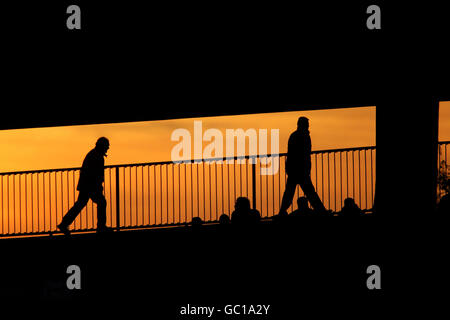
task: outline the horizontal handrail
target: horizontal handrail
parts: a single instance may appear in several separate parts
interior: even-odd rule
[[[104,168],[118,168],[129,167],[150,166],[163,165],[184,163],[188,161],[191,163],[221,161],[239,160],[248,159],[252,159],[268,157],[278,156],[282,157],[287,155],[287,153],[278,153],[276,154],[271,154],[251,155],[228,157],[208,158],[194,159],[175,161],[177,162],[171,161],[152,162],[108,165]],[[44,169],[35,170],[21,171],[16,171],[6,172],[0,173],[0,176],[13,175],[29,174],[44,173],[48,173],[66,171],[74,171],[81,170],[81,167],[72,167],[68,168]],[[317,150],[310,152],[312,154],[353,151],[366,150],[371,150],[377,148],[374,146],[368,146],[364,147],[353,147],[349,148],[331,149]]]

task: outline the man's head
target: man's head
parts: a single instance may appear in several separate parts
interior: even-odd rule
[[[246,211],[250,210],[250,202],[248,198],[244,197],[239,197],[236,201],[235,206],[235,210],[238,211]]]
[[[309,208],[308,205],[308,199],[306,197],[302,196],[297,199],[297,202],[299,210],[305,210]]]
[[[98,139],[96,143],[96,147],[95,148],[101,153],[106,156],[107,151],[109,150],[110,144],[108,139],[104,137],[102,137]]]
[[[298,118],[297,127],[300,130],[308,130],[309,126],[309,119],[303,116]]]
[[[346,198],[344,201],[344,207],[349,208],[355,207],[356,206],[355,202],[353,198]]]

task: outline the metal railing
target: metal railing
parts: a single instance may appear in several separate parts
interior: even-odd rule
[[[286,154],[247,156],[228,158],[218,158],[193,160],[189,163],[158,162],[108,166],[105,167],[104,194],[107,200],[107,225],[117,230],[184,225],[192,221],[193,217],[199,217],[206,222],[217,222],[221,214],[231,215],[234,208],[234,202],[239,196],[249,197],[253,207],[260,211],[262,218],[269,218],[278,213],[286,182],[285,163]],[[57,224],[78,198],[76,188],[81,168],[58,169],[0,173],[0,237],[41,235],[57,233]],[[363,209],[370,209],[373,205],[375,182],[375,146],[314,151],[311,158],[312,162],[311,179],[326,208],[336,211],[341,209],[345,198],[350,197]],[[90,232],[96,229],[96,207],[90,202],[71,226],[72,232]],[[303,195],[301,188],[297,187],[295,199]],[[274,168],[269,174],[262,174],[268,167]],[[295,200],[289,211],[296,209],[297,205]]]

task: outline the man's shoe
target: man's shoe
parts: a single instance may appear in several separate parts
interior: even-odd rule
[[[64,235],[69,236],[71,235],[69,229],[68,230],[67,226],[65,226],[61,224],[56,227],[64,234]]]

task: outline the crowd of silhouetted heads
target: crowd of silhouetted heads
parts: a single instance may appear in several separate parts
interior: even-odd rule
[[[355,202],[353,198],[347,198],[344,200],[344,204],[340,211],[334,212],[330,210],[323,212],[316,211],[309,206],[309,202],[307,198],[303,196],[297,199],[297,209],[290,213],[286,212],[281,212],[266,220],[270,223],[271,222],[276,224],[291,223],[295,224],[310,219],[329,217],[341,217],[344,219],[352,219],[371,215],[371,211],[367,210],[361,210]],[[239,197],[235,203],[235,208],[231,215],[224,213],[221,215],[218,221],[221,227],[233,227],[242,228],[257,226],[262,220],[260,212],[258,210],[251,208],[251,204],[249,199],[245,197]],[[194,229],[199,229],[205,222],[199,217],[194,217],[189,225]],[[447,205],[448,210],[448,196],[447,199],[442,206]]]

